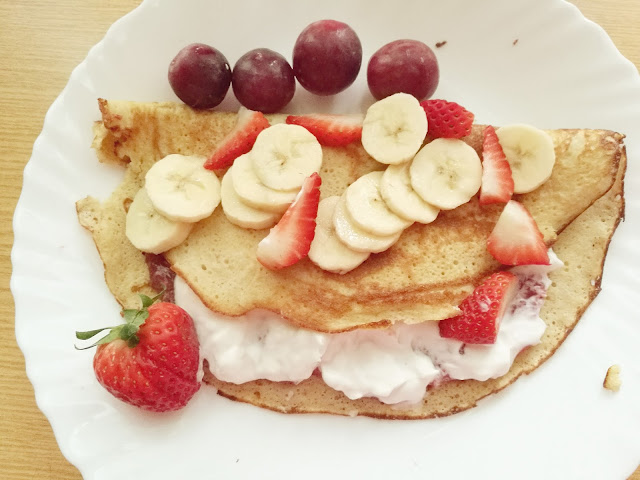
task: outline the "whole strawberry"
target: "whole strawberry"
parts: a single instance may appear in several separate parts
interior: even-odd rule
[[[86,340],[105,330],[110,330],[109,334],[96,343],[97,349],[93,364],[95,373],[99,383],[120,400],[143,409],[158,412],[177,410],[185,406],[199,389],[198,372],[200,366],[199,343],[192,318],[179,306],[169,303],[154,303],[158,297],[152,299],[141,294],[142,306],[140,310],[123,310],[125,324],[86,332],[76,332],[77,339]]]
[[[439,331],[441,337],[455,339],[468,344],[492,344],[496,341],[500,323],[507,307],[517,293],[519,283],[518,279],[513,273],[504,271],[495,273],[489,277],[480,285],[460,304],[461,315],[439,321]]]
[[[470,134],[472,125],[474,120],[474,114],[470,112],[460,105],[454,102],[449,102],[438,98],[433,100],[426,100],[420,103],[426,113],[428,124],[428,135],[433,138],[461,138]]]

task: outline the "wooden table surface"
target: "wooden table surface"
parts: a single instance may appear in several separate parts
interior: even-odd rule
[[[26,376],[23,356],[15,342],[13,301],[9,288],[11,270],[10,255],[13,239],[11,223],[14,209],[20,193],[23,169],[30,156],[33,143],[40,132],[46,111],[65,85],[73,68],[83,60],[91,46],[99,42],[111,24],[140,3],[136,0],[0,0],[0,185],[0,366],[0,480],[50,479],[80,479],[80,473],[61,455],[49,424],[35,404],[33,389]],[[620,51],[638,67],[640,63],[640,0],[573,0],[585,16],[602,26],[608,33]],[[632,480],[640,480],[640,468],[632,476]]]

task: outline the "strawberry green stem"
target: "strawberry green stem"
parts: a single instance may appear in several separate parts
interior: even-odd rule
[[[80,340],[88,340],[108,329],[109,333],[91,345],[87,347],[80,348],[76,346],[76,350],[83,350],[91,348],[98,345],[110,343],[112,341],[118,339],[124,340],[132,348],[138,344],[139,340],[137,333],[140,327],[149,316],[148,308],[159,299],[163,296],[164,290],[156,296],[152,298],[142,294],[139,295],[141,299],[142,305],[142,309],[126,309],[121,312],[126,323],[121,325],[82,332],[76,332],[76,338]]]

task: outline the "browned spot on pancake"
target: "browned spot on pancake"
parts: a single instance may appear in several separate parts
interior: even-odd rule
[[[108,107],[108,102],[104,99],[98,99],[99,107],[103,117],[103,123],[106,128],[111,131],[120,142],[126,141],[132,134],[131,130],[127,128],[122,128],[120,121],[122,120],[122,116],[111,112],[111,111]]]

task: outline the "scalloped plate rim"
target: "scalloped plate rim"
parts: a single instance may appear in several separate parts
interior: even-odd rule
[[[27,326],[26,320],[18,321],[18,309],[24,299],[19,299],[21,284],[12,273],[10,285],[16,304],[16,339],[24,355],[27,366],[27,374],[34,387],[36,394],[36,401],[39,407],[51,422],[55,435],[63,454],[85,474],[89,474],[90,466],[78,458],[69,442],[65,438],[61,438],[63,428],[56,418],[57,406],[47,404],[44,400],[44,391],[36,385],[32,377],[36,362],[35,352],[29,351],[29,343],[23,336]],[[96,55],[116,29],[122,28],[155,3],[160,3],[146,0],[143,3],[114,23],[107,31],[104,38],[89,51],[85,60],[73,70],[68,83],[46,113],[42,132],[35,142],[32,157],[25,168],[25,187],[30,181],[35,161],[40,145],[47,139],[46,134],[58,110],[63,111],[65,104],[65,98],[77,79],[78,73],[87,60]],[[557,0],[549,0],[549,4],[561,5],[565,8],[571,9],[575,18],[582,21],[586,20],[593,32],[597,31],[601,41],[606,40],[609,44],[607,48],[613,48],[617,54],[614,64],[623,60],[627,69],[632,68],[637,78],[637,71],[632,63],[618,52],[613,43],[604,30],[600,26],[589,20],[585,19],[575,5],[561,2]],[[25,233],[16,220],[25,208],[23,196],[24,188],[17,203],[13,226],[16,239],[20,240]],[[12,264],[20,269],[22,260],[18,256],[20,249],[16,241],[11,253]],[[636,210],[637,199],[628,202],[628,212]],[[545,364],[545,370],[552,368]],[[615,244],[620,233],[614,238]],[[628,143],[636,143],[629,138]],[[631,185],[633,181],[628,181],[627,186]],[[475,411],[484,407],[480,405]],[[636,80],[636,86],[640,85]]]

